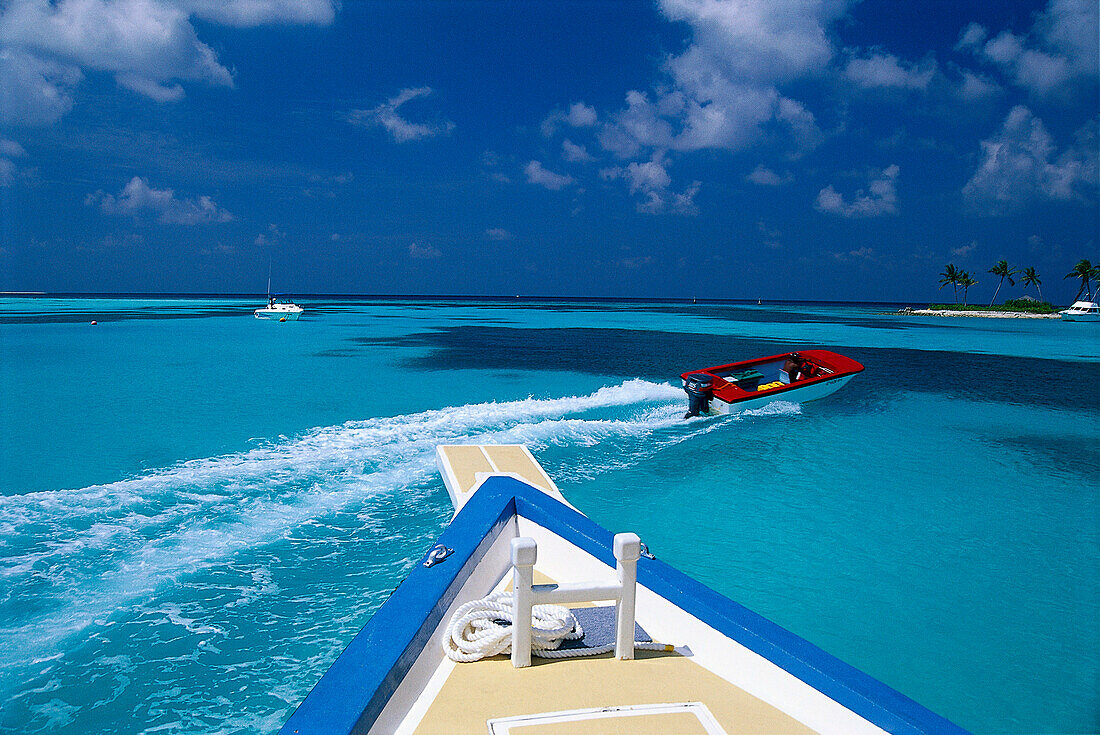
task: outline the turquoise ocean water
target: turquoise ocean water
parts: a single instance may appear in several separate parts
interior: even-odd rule
[[[250,300],[0,298],[0,731],[16,733],[265,733],[274,731],[443,529],[452,512],[432,455],[437,442],[522,442],[530,446],[573,504],[611,530],[635,530],[659,557],[976,733],[1096,733],[1100,722],[1100,326],[1039,320],[935,319],[884,315],[885,307],[820,305],[758,306],[637,303],[307,300],[303,321],[283,324],[252,319]],[[741,416],[685,421],[677,374],[688,369],[807,347],[834,348],[868,367],[839,394],[804,406],[782,402]]]

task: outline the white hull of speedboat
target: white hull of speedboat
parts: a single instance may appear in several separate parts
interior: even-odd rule
[[[711,402],[711,409],[708,415],[720,415],[735,414],[748,410],[758,409],[776,401],[784,401],[799,404],[827,397],[841,388],[854,376],[846,375],[818,383],[804,385],[777,395],[773,394],[753,399],[744,400],[733,403],[728,403],[716,397]]]

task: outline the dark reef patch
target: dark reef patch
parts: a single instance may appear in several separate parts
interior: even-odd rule
[[[815,345],[707,334],[595,328],[531,329],[482,325],[449,327],[396,338],[351,338],[360,345],[429,348],[430,354],[409,358],[404,364],[411,369],[556,370],[674,382],[683,371],[799,349],[810,349]],[[1100,363],[890,348],[828,346],[864,364],[867,369],[845,390],[853,407],[863,411],[865,402],[879,403],[903,392],[928,392],[959,399],[1100,411]]]

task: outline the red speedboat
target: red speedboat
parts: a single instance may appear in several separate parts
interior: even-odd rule
[[[783,400],[799,403],[815,400],[829,395],[845,385],[854,375],[864,370],[864,366],[855,360],[827,350],[808,350],[782,354],[686,372],[681,375],[689,400],[688,416],[728,414],[759,407],[776,400]]]

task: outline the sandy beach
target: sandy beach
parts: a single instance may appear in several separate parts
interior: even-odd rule
[[[899,314],[925,316],[954,317],[976,317],[1010,319],[1018,318],[1033,319],[1060,319],[1059,313],[1047,314],[1042,314],[1018,312],[1010,312],[990,310],[977,311],[967,310],[941,310],[919,309],[906,309],[898,312]]]

